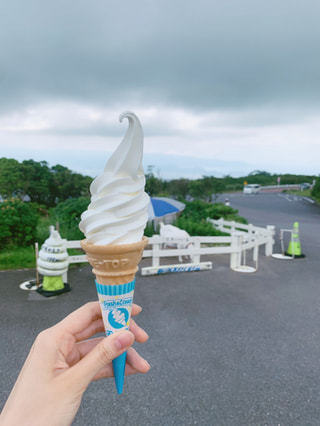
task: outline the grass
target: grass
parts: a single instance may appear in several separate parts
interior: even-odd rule
[[[311,191],[310,189],[306,189],[302,191],[300,190],[289,190],[285,192],[298,196],[307,197],[313,200],[317,203],[320,204],[320,198],[315,197],[311,195]]]
[[[311,198],[312,198],[311,195],[311,191],[310,189],[306,189],[302,191],[300,190],[289,190],[285,192],[290,193],[295,195],[308,197]]]
[[[35,257],[35,249],[31,246],[32,247],[14,248],[16,249],[6,250],[0,252],[0,270],[28,269],[35,268],[36,264]]]
[[[0,270],[8,270],[27,269],[31,269],[36,267],[35,253],[35,247],[26,247],[24,248],[14,248],[10,250],[7,250],[0,252]],[[68,249],[69,255],[76,255],[83,254],[83,251],[79,249]]]

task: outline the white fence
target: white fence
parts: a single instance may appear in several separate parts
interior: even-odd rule
[[[69,255],[68,262],[69,260],[69,264],[79,263],[83,263],[88,262],[87,256],[84,254],[79,254],[75,255]],[[78,249],[82,250],[80,243],[80,239],[79,241],[75,240],[73,241],[63,240],[64,243],[67,249]],[[68,282],[67,273],[67,271],[63,276],[63,280],[64,282]]]
[[[248,225],[235,222],[236,221],[226,221],[222,218],[217,220],[207,218],[207,222],[212,224],[218,230],[229,234],[233,234],[239,231],[242,235],[247,236],[247,239],[254,239],[258,247],[261,245],[265,245],[265,255],[268,256],[272,255],[273,243],[274,245],[275,226],[270,225],[265,228],[255,226],[249,223]]]
[[[231,269],[241,272],[251,272],[258,269],[258,263],[259,247],[265,245],[265,256],[272,256],[274,242],[275,226],[270,225],[265,228],[255,226],[251,224],[243,224],[232,221],[226,221],[222,218],[218,220],[207,218],[207,222],[211,223],[215,227],[222,232],[230,234],[233,239],[237,240],[234,244],[235,252],[231,255],[230,264]],[[252,250],[252,259],[255,264],[255,268],[249,267],[246,264],[246,256],[247,250]]]
[[[152,262],[151,266],[141,268],[141,275],[151,275],[171,272],[194,271],[203,270],[212,268],[212,261],[201,261],[201,256],[207,255],[230,254],[230,268],[236,271],[243,272],[254,272],[258,267],[259,246],[265,245],[265,256],[271,256],[274,242],[275,226],[269,226],[265,228],[255,226],[251,224],[246,225],[235,222],[226,221],[222,219],[214,220],[208,218],[207,222],[211,223],[217,229],[230,235],[227,236],[203,236],[191,237],[187,240],[176,240],[168,239],[155,235],[149,239],[149,243],[143,253],[143,258],[151,258]],[[180,258],[189,256],[191,260],[189,263],[172,263],[164,265],[160,263],[166,258],[178,257]],[[69,264],[88,262],[85,254],[69,255]],[[63,240],[67,249],[81,249],[80,241],[71,241]],[[247,257],[246,255],[248,250],[252,250],[252,261],[256,266],[253,268],[247,265]],[[178,246],[186,246],[189,242],[193,243],[186,248],[175,248],[171,249],[166,247],[174,244]],[[64,281],[67,282],[67,272],[63,277]]]
[[[274,236],[275,230],[274,226],[268,226],[267,228],[257,227],[251,224],[247,225],[222,220],[213,220],[208,218],[207,221],[221,231],[230,234],[229,236],[208,236],[190,237],[190,239],[185,241],[169,239],[164,238],[157,235],[150,238],[149,243],[150,248],[147,247],[143,255],[144,258],[152,258],[152,267],[143,267],[141,270],[142,275],[149,275],[170,272],[190,271],[208,269],[212,268],[212,262],[200,262],[201,255],[230,254],[230,268],[236,271],[243,272],[252,272],[257,270],[258,264],[259,247],[265,244],[265,255],[268,256],[272,255],[272,249],[274,242]],[[164,265],[160,265],[162,258],[188,256],[192,258],[192,263],[184,263]],[[246,251],[252,250],[252,259],[255,264],[255,268],[246,265]],[[169,249],[164,247],[174,244],[189,243],[193,244],[187,248],[183,248]]]

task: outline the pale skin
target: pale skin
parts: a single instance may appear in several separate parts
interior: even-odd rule
[[[147,342],[148,334],[131,319],[130,326],[130,331],[121,331],[108,337],[89,338],[96,334],[104,331],[99,302],[91,302],[78,309],[54,326],[40,333],[36,339],[0,416],[0,426],[7,426],[39,426],[63,426],[71,424],[79,408],[83,394],[92,381],[113,376],[112,365],[111,361],[125,351],[127,351],[127,360],[125,374],[146,373],[151,367],[131,346],[135,340],[140,343]],[[139,315],[141,308],[133,303],[132,316]]]

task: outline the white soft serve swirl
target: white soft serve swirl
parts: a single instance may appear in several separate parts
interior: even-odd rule
[[[141,241],[146,223],[148,219],[148,212],[149,196],[144,192],[145,178],[142,165],[143,149],[143,131],[138,117],[133,112],[125,112],[119,116],[120,122],[126,117],[129,122],[129,127],[120,145],[110,158],[105,167],[103,174],[95,179],[90,186],[91,200],[87,210],[82,214],[79,227],[86,237],[88,243],[99,245],[110,244],[125,244]]]

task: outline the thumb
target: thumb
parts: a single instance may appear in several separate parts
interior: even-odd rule
[[[127,350],[134,342],[134,336],[130,331],[124,330],[113,334],[105,338],[97,345],[80,361],[69,370],[71,377],[77,384],[84,391],[95,376],[105,365],[110,363],[117,357]]]

